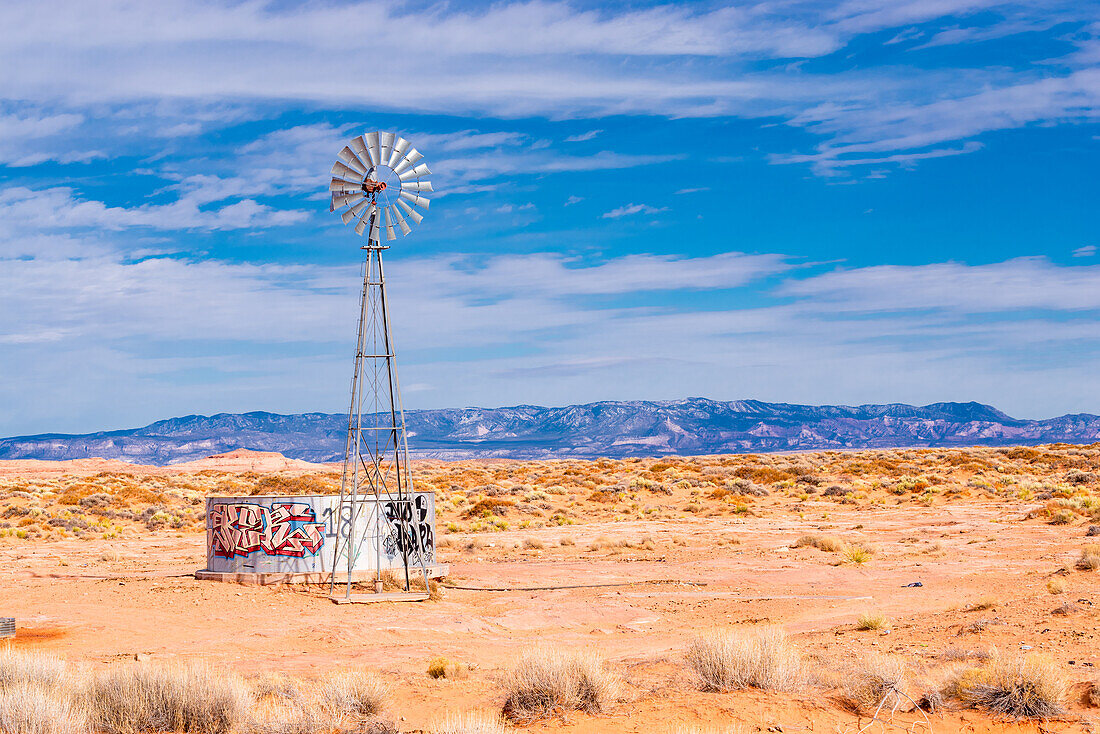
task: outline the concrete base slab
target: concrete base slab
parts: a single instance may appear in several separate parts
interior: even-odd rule
[[[383,592],[379,593],[355,594],[348,596],[331,596],[329,597],[335,604],[355,604],[385,602],[417,602],[430,600],[429,594],[422,592]]]
[[[293,573],[277,572],[255,573],[238,573],[216,572],[203,569],[196,571],[194,575],[197,580],[207,580],[260,586],[287,584],[326,584],[330,582],[331,576],[327,573]],[[443,578],[448,574],[449,568],[448,564],[436,564],[428,567],[428,578]],[[376,574],[372,571],[353,571],[351,581],[356,582],[368,582],[374,580]],[[337,576],[337,583],[346,583],[346,575]],[[412,568],[409,574],[413,574]]]

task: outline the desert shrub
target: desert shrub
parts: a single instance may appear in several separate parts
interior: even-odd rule
[[[622,487],[605,487],[594,491],[587,497],[588,501],[611,504],[616,503],[622,499],[626,490]]]
[[[1100,545],[1096,544],[1089,544],[1083,549],[1081,554],[1075,566],[1080,570],[1089,571],[1094,571],[1100,569]]]
[[[449,713],[440,721],[429,728],[429,734],[506,734],[507,728],[505,721],[499,714],[484,712]]]
[[[1100,683],[1096,682],[1091,682],[1088,685],[1084,693],[1084,702],[1092,707],[1100,707]]]
[[[381,712],[388,696],[388,690],[383,680],[372,672],[361,670],[348,670],[331,674],[320,681],[316,691],[318,706],[337,723],[349,720],[360,720],[374,716]]]
[[[1061,508],[1051,511],[1050,516],[1049,523],[1053,525],[1064,525],[1071,524],[1076,518],[1076,513],[1067,508]]]
[[[514,507],[516,501],[505,498],[484,497],[472,505],[463,512],[463,516],[467,519],[481,517],[487,517],[491,515],[498,515],[503,516],[507,514],[508,509]]]
[[[433,659],[429,662],[427,670],[428,676],[434,679],[453,679],[465,677],[468,670],[467,666],[460,663],[453,662],[445,657],[441,656]]]
[[[879,655],[871,655],[862,666],[854,670],[846,677],[844,685],[844,696],[855,711],[872,715],[881,706],[892,708],[907,697],[906,691],[908,674],[905,662],[893,656]]]
[[[523,545],[524,549],[542,549],[545,547],[544,543],[540,540],[536,538],[524,538]]]
[[[985,668],[960,668],[950,676],[941,689],[943,696],[957,701],[966,707],[988,711],[995,714],[1025,719],[1047,719],[1063,714],[1067,690],[1066,680],[1052,663],[1042,658],[1033,656],[1010,661],[995,657]]]
[[[66,666],[64,661],[60,658],[42,653],[22,652],[7,649],[0,652],[0,690],[24,686],[49,690],[59,685],[64,675]]]
[[[3,688],[0,692],[0,734],[83,734],[88,731],[87,723],[81,712],[67,700],[56,693],[28,685],[23,684]]]
[[[828,552],[838,552],[843,551],[846,547],[845,543],[840,539],[833,536],[808,534],[800,537],[796,542],[794,548],[810,546]]]
[[[844,554],[844,559],[859,566],[871,559],[873,555],[872,551],[866,547],[855,545],[845,547]]]
[[[776,628],[769,628],[750,635],[730,630],[716,630],[694,639],[687,652],[686,661],[698,679],[700,689],[707,691],[727,691],[751,687],[769,690],[789,690],[797,686],[803,679],[800,657],[783,632]]]
[[[769,484],[795,478],[797,475],[791,472],[777,469],[769,466],[743,466],[734,470],[735,476],[761,484]]]
[[[888,619],[883,613],[875,613],[867,612],[860,615],[857,621],[857,629],[862,630],[872,630],[887,629],[891,626]]]
[[[1057,595],[1065,592],[1066,586],[1065,581],[1059,577],[1055,576],[1048,579],[1047,584],[1047,588],[1049,593]]]
[[[614,694],[615,680],[603,670],[599,659],[590,655],[565,653],[546,648],[532,651],[522,656],[507,678],[505,685],[507,696],[503,709],[504,714],[511,719],[529,721],[546,718],[572,710],[595,714],[603,710]]]
[[[93,728],[108,734],[134,734],[138,732],[194,732],[198,734],[226,734],[238,726],[247,712],[248,697],[242,684],[234,679],[216,674],[211,668],[200,665],[157,667],[146,665],[131,665],[107,669],[89,677],[83,697]]]
[[[990,610],[1000,606],[1001,602],[997,598],[987,596],[981,598],[976,602],[968,607],[968,611],[981,611]]]

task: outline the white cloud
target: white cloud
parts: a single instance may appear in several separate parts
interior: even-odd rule
[[[199,106],[219,106],[222,121],[251,108],[255,118],[273,103],[460,115],[561,118],[625,114],[774,117],[805,128],[824,139],[818,157],[854,165],[861,154],[912,163],[928,147],[963,141],[985,132],[1048,123],[1080,122],[1097,119],[1097,11],[1078,4],[961,0],[847,1],[842,3],[758,4],[713,9],[669,4],[650,7],[585,10],[564,2],[512,2],[474,8],[441,4],[409,6],[390,0],[361,0],[340,4],[276,5],[256,2],[225,5],[166,0],[137,7],[123,0],[96,3],[63,0],[30,10],[8,4],[0,7],[0,26],[11,29],[0,38],[0,92],[3,97],[56,106],[56,113],[37,113],[44,121],[114,105],[114,116],[145,137],[190,135],[212,124]],[[1068,22],[1087,23],[1070,41],[1079,49],[1055,62],[1014,69],[982,63],[970,69],[887,66],[813,75],[796,64],[776,65],[773,60],[814,58],[835,52],[860,35],[893,28],[905,31],[934,20],[942,25],[933,42],[959,44]],[[360,74],[333,71],[333,28],[341,28],[341,54],[375,58],[378,72],[367,85]],[[93,155],[56,139],[49,149],[6,158],[20,161]],[[435,151],[456,152],[461,144],[490,145],[454,132],[456,143],[425,137]],[[518,144],[508,133],[486,133],[500,148]],[[588,139],[596,129],[569,139]],[[535,151],[544,141],[528,141]]]
[[[579,203],[584,200],[584,198],[576,195],[570,195],[566,200],[563,206],[570,206]]]
[[[650,215],[669,210],[666,206],[659,208],[644,204],[637,204],[631,203],[604,213],[601,218],[608,218],[613,219],[640,214]]]
[[[74,228],[96,228],[116,231],[133,227],[142,227],[157,230],[226,230],[280,226],[300,222],[308,216],[307,212],[296,210],[277,210],[250,199],[245,199],[213,209],[200,209],[211,198],[185,195],[172,202],[164,204],[148,204],[135,207],[111,207],[100,201],[79,198],[67,187],[36,189],[18,186],[0,189],[0,217],[4,229],[50,231]]]
[[[70,134],[85,120],[82,115],[71,113],[49,114],[33,111],[20,114],[0,114],[0,164],[16,167],[26,167],[49,161],[64,163],[83,162],[105,157],[102,152],[85,148],[81,139]]]
[[[1078,248],[1073,251],[1073,257],[1093,257],[1097,252],[1097,246],[1093,245],[1087,245]]]
[[[944,263],[914,266],[883,265],[836,271],[812,278],[788,282],[781,290],[782,295],[812,298],[819,308],[838,313],[885,313],[903,311],[940,311],[956,314],[976,314],[1033,309],[1072,311],[1100,309],[1100,266],[1061,267],[1041,257],[1015,259],[986,265],[967,265],[960,263]]]
[[[409,405],[564,403],[595,399],[683,396],[687,390],[720,398],[746,397],[811,402],[985,400],[1017,414],[1100,409],[1100,387],[1093,387],[1091,353],[1100,352],[1100,327],[1089,314],[1100,307],[1100,266],[1058,266],[1037,257],[975,266],[956,264],[856,268],[803,276],[780,255],[727,254],[698,258],[640,255],[590,263],[547,253],[473,258],[449,256],[389,260],[390,306],[404,380],[421,386]],[[250,265],[160,257],[134,262],[103,253],[83,258],[7,260],[0,269],[5,308],[0,311],[0,338],[8,358],[0,362],[0,399],[10,408],[0,419],[0,434],[32,403],[41,430],[119,427],[180,413],[226,410],[342,410],[356,313],[358,275],[356,267]],[[747,286],[782,298],[772,306],[740,307],[744,295],[708,297],[708,310],[669,308],[647,293],[736,290]],[[50,358],[61,344],[69,357],[62,363]],[[779,275],[788,279],[772,290],[769,279]]]
[[[591,140],[604,131],[601,129],[593,129],[581,134],[569,136],[564,139],[565,142],[581,142]]]

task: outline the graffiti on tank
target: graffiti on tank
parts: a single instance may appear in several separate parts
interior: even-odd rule
[[[273,556],[300,557],[316,554],[323,545],[325,524],[317,521],[313,508],[308,503],[276,502],[268,506],[252,503],[214,504],[210,510],[210,535],[214,556],[229,558],[260,552]]]
[[[386,501],[383,506],[383,512],[388,522],[394,526],[383,540],[383,550],[389,558],[399,555],[407,555],[414,562],[422,558],[425,563],[434,562],[434,533],[432,519],[434,514],[430,510],[428,499],[425,495],[419,494],[408,500],[400,501]]]

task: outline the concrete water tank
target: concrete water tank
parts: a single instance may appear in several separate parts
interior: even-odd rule
[[[196,572],[196,578],[250,583],[320,583],[329,581],[339,518],[339,495],[334,495],[208,497],[206,504],[206,568]],[[357,538],[362,539],[354,557],[352,580],[374,579],[377,569],[404,569],[403,549],[407,547],[410,567],[418,566],[416,550],[420,551],[432,577],[444,576],[447,568],[436,563],[434,492],[413,492],[411,504],[402,505],[382,499],[369,498],[360,514]],[[337,571],[337,581],[347,578],[345,560]],[[405,512],[404,523],[399,522],[400,512]]]

